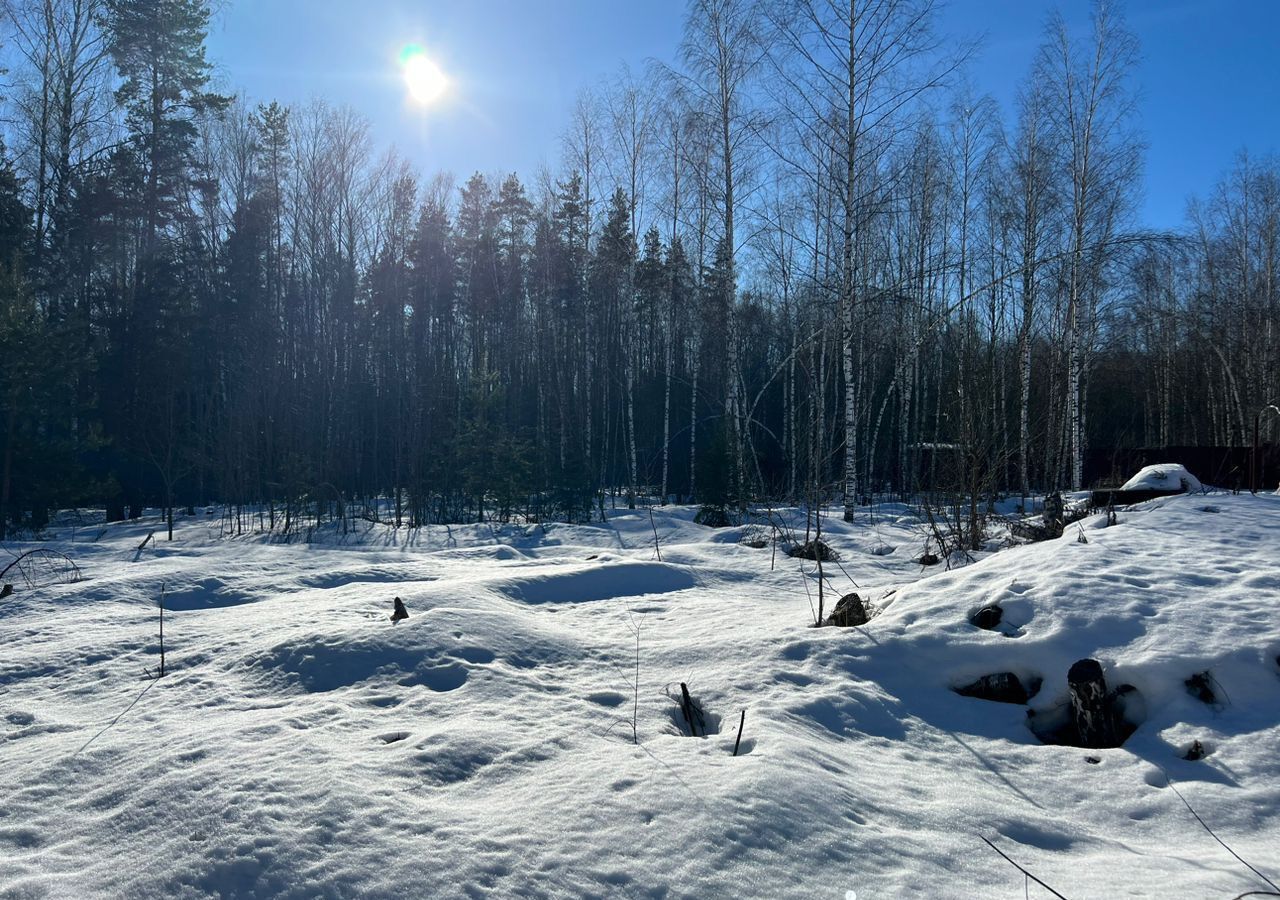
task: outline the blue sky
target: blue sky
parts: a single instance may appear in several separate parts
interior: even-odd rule
[[[353,106],[369,118],[377,145],[395,146],[427,172],[445,169],[463,177],[473,172],[517,171],[529,180],[540,163],[557,164],[560,135],[578,89],[626,61],[638,70],[648,58],[672,61],[680,38],[685,0],[346,0],[228,0],[212,26],[208,49],[223,88],[243,91],[252,99],[302,104],[315,97]],[[1188,196],[1206,194],[1242,147],[1257,155],[1280,150],[1280,0],[1131,0],[1123,6],[1130,26],[1141,42],[1143,60],[1136,74],[1141,127],[1148,145],[1141,219],[1147,225],[1167,228],[1181,223]],[[1014,91],[1033,60],[1051,4],[1048,0],[951,0],[938,22],[943,35],[986,37],[968,75],[978,91],[991,94],[1009,110]],[[454,82],[447,102],[425,110],[408,103],[395,58],[409,42],[423,45]],[[1087,29],[1089,5],[1082,0],[1058,3],[1072,26]]]

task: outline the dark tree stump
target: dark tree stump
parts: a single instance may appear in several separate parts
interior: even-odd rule
[[[954,689],[956,693],[991,701],[1023,705],[1039,691],[1040,679],[1033,679],[1029,686],[1024,686],[1016,674],[1011,672],[1001,672],[985,675],[970,684]]]
[[[1080,746],[1088,748],[1106,748],[1119,746],[1116,724],[1108,698],[1108,694],[1101,664],[1090,658],[1076,661],[1068,671],[1068,683],[1072,712]]]
[[[825,542],[819,539],[812,539],[804,543],[793,546],[788,551],[788,556],[792,558],[799,558],[817,561],[830,562],[839,560],[838,554]]]
[[[699,508],[694,517],[694,522],[712,528],[721,528],[730,527],[732,523],[727,509],[724,505],[712,504],[705,504]]]
[[[984,630],[994,630],[1002,623],[1003,609],[997,604],[993,604],[980,609],[971,616],[970,621],[974,626]]]
[[[1048,538],[1057,538],[1062,536],[1064,529],[1064,502],[1060,493],[1056,492],[1050,494],[1045,498],[1043,516],[1044,529]]]
[[[837,604],[833,611],[823,622],[823,626],[848,627],[854,627],[866,624],[869,620],[869,616],[861,599],[857,593],[851,593],[844,596]]]
[[[404,619],[408,619],[409,615],[400,597],[394,597],[394,609],[390,620],[395,624]]]

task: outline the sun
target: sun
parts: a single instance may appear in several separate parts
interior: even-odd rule
[[[415,101],[424,105],[432,104],[442,96],[448,87],[448,80],[437,64],[429,58],[421,48],[411,44],[399,55],[404,78],[410,94]]]

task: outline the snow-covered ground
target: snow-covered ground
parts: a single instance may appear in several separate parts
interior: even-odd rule
[[[1280,498],[1187,494],[1124,510],[1111,528],[1097,515],[1053,541],[990,553],[954,571],[918,566],[925,536],[907,509],[886,507],[850,526],[832,516],[823,526],[842,563],[825,567],[838,591],[856,588],[882,612],[861,629],[811,629],[812,566],[739,543],[744,529],[706,530],[684,508],[655,512],[662,561],[657,561],[649,512],[617,513],[606,526],[373,528],[356,538],[284,546],[261,538],[220,540],[207,516],[182,521],[173,542],[135,549],[154,522],[67,531],[51,545],[75,558],[85,578],[0,599],[0,897],[512,897],[1024,897],[1024,877],[980,840],[983,836],[1066,897],[1227,897],[1267,887],[1198,825],[1168,780],[1228,845],[1273,880],[1280,880]],[[1044,683],[1029,705],[1045,713],[1065,698],[1067,667],[1086,655],[1102,661],[1109,681],[1139,688],[1147,717],[1122,749],[1096,750],[1042,745],[1027,727],[1027,707],[959,696],[950,689],[1002,670]],[[709,737],[685,737],[676,701],[684,681],[707,715]],[[158,662],[156,598],[165,584],[167,676],[148,681]],[[995,600],[1005,609],[1002,630],[978,630],[968,616]],[[1191,696],[1183,681],[1208,670],[1215,704]],[[411,618],[393,626],[388,618],[394,596],[404,597]],[[1210,752],[1199,762],[1179,758],[1194,739]],[[731,756],[742,709],[746,724],[738,757]]]

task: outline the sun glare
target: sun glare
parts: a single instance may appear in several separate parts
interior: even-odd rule
[[[448,87],[448,81],[441,69],[420,48],[411,46],[402,53],[400,60],[406,85],[412,98],[417,102],[424,105],[430,104],[438,100]]]

